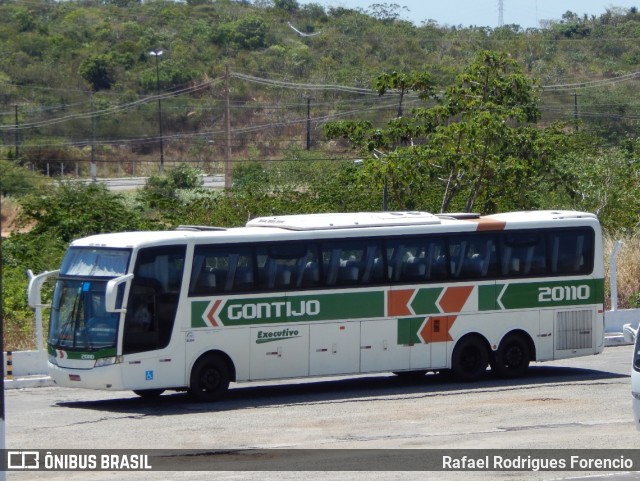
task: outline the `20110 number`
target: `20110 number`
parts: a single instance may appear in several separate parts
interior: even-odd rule
[[[553,302],[579,300],[587,300],[590,296],[590,286],[586,285],[580,285],[578,286],[567,286],[545,287],[539,288],[538,302],[544,303],[545,302]]]

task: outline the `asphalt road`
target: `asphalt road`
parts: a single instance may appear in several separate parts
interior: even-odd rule
[[[441,375],[428,375],[418,381],[408,381],[389,375],[233,385],[226,400],[218,403],[196,405],[181,393],[167,393],[155,401],[145,401],[128,392],[115,393],[57,388],[38,388],[6,391],[6,445],[8,449],[178,449],[223,452],[240,449],[281,449],[296,455],[294,449],[312,449],[317,458],[320,449],[406,450],[413,449],[491,449],[498,453],[511,449],[636,449],[640,439],[632,420],[629,377],[631,346],[608,347],[602,355],[532,365],[527,376],[516,381],[495,380],[488,371],[486,379],[476,383],[456,383]],[[640,473],[631,472],[610,474],[590,471],[512,472],[418,472],[396,471],[377,472],[287,471],[297,465],[284,462],[282,472],[231,471],[203,472],[104,472],[10,472],[8,479],[114,480],[119,479],[258,479],[262,480],[333,479],[357,480],[387,479],[487,479],[580,479],[618,481],[640,478]],[[188,460],[175,458],[187,466]]]
[[[110,191],[124,191],[140,189],[145,185],[148,179],[147,177],[125,177],[121,178],[99,178],[97,181],[104,184]],[[224,189],[224,175],[218,175],[205,175],[202,177],[203,183],[203,187],[214,189]],[[91,183],[91,179],[81,179],[77,182],[87,183]]]

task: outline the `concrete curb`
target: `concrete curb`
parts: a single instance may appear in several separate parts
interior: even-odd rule
[[[50,387],[55,385],[54,383],[48,375],[40,375],[38,376],[30,376],[18,378],[4,380],[4,386],[5,390],[12,389],[34,388],[39,387]]]

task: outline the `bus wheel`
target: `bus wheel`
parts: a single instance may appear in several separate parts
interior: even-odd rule
[[[491,368],[499,377],[508,378],[513,378],[518,377],[524,374],[528,368],[530,361],[530,350],[527,342],[522,336],[515,334],[509,334],[501,341],[497,351],[494,354],[491,364]]]
[[[460,381],[475,381],[481,378],[485,371],[488,365],[488,352],[487,347],[481,339],[475,336],[469,336],[462,339],[457,343],[452,355],[452,371],[456,379]]]
[[[166,390],[162,389],[146,389],[144,390],[134,390],[133,392],[137,395],[144,399],[153,399],[158,397]]]
[[[195,401],[202,402],[212,402],[221,399],[227,391],[230,380],[229,368],[224,360],[218,356],[214,355],[208,355],[199,359],[194,366],[191,373],[190,384],[188,391],[190,395]]]

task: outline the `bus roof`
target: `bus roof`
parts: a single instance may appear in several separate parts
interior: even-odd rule
[[[429,225],[440,224],[441,220],[435,215],[424,212],[359,212],[357,213],[331,213],[288,215],[256,218],[247,222],[246,227],[276,227],[291,230],[327,230],[370,227],[383,227],[413,225]]]
[[[443,214],[434,215],[426,212],[372,212],[287,215],[255,218],[242,227],[224,229],[207,227],[187,226],[169,231],[146,231],[100,234],[73,241],[71,245],[75,247],[102,247],[125,248],[183,243],[190,239],[208,241],[215,239],[219,242],[251,242],[259,238],[265,240],[269,238],[287,240],[302,237],[308,238],[316,235],[320,238],[331,237],[333,232],[340,230],[342,236],[413,234],[431,232],[497,231],[507,229],[549,227],[560,223],[564,225],[593,224],[598,222],[596,216],[590,213],[564,210],[527,211],[504,213],[485,216],[467,213]]]

